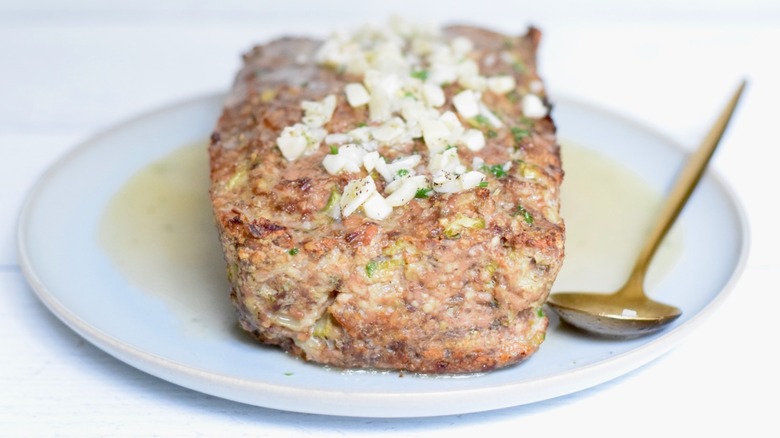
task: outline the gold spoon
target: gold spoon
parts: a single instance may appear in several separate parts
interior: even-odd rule
[[[607,337],[632,338],[652,333],[661,329],[679,317],[682,312],[679,308],[648,299],[644,291],[644,281],[651,259],[697,185],[726,128],[746,85],[747,81],[743,80],[696,152],[692,154],[686,166],[682,171],[665,204],[656,225],[651,231],[625,284],[616,292],[609,294],[565,292],[551,294],[546,303],[566,322],[585,331]]]

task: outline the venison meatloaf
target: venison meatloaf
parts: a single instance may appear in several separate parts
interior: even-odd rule
[[[517,363],[535,354],[544,340],[548,322],[542,308],[563,262],[565,227],[559,212],[559,191],[563,175],[550,104],[537,71],[536,55],[542,33],[532,26],[522,36],[509,36],[473,26],[430,27],[393,19],[386,25],[336,33],[324,40],[284,36],[247,52],[210,142],[211,199],[232,289],[231,296],[241,327],[261,342],[278,346],[296,357],[337,368],[387,370],[417,373],[464,373],[483,372]]]

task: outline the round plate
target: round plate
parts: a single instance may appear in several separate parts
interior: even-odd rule
[[[208,138],[221,111],[222,93],[168,106],[129,121],[103,133],[74,149],[41,178],[29,195],[19,218],[18,245],[21,266],[33,290],[54,314],[91,343],[132,366],[181,386],[238,402],[291,411],[335,415],[383,417],[419,417],[477,412],[536,402],[592,387],[638,368],[671,349],[717,308],[740,274],[747,256],[748,232],[744,212],[729,188],[711,171],[706,174],[679,220],[696,226],[684,226],[684,248],[673,266],[659,283],[656,298],[682,308],[683,315],[665,331],[643,338],[619,342],[592,338],[562,326],[553,313],[547,338],[538,352],[524,363],[485,374],[454,377],[428,377],[385,372],[340,371],[300,361],[274,348],[258,345],[238,330],[228,302],[228,287],[215,292],[215,305],[173,309],[172,304],[126,280],[99,243],[97,228],[108,201],[136,172],[179,147]],[[684,151],[664,137],[628,120],[575,101],[557,98],[553,114],[562,139],[589,146],[625,166],[660,192],[665,190],[684,157]],[[712,251],[710,236],[718,236],[718,251]],[[221,266],[214,275],[225,275]]]

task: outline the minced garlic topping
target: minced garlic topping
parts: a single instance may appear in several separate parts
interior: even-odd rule
[[[276,142],[284,157],[290,161],[315,151],[325,139],[332,152],[324,157],[322,165],[329,174],[344,172],[359,174],[364,168],[370,175],[349,181],[339,200],[340,215],[345,217],[362,208],[367,217],[380,220],[388,216],[393,208],[406,204],[416,197],[426,197],[432,193],[453,193],[472,189],[485,185],[484,161],[476,158],[470,167],[460,162],[457,146],[463,146],[474,152],[480,151],[487,143],[481,130],[464,127],[460,120],[479,118],[494,128],[500,128],[503,122],[482,102],[483,93],[507,94],[517,88],[514,77],[507,75],[484,77],[480,73],[478,64],[469,56],[473,48],[472,42],[464,36],[445,41],[439,29],[410,23],[396,18],[384,27],[366,26],[351,34],[335,33],[323,43],[316,55],[319,64],[362,77],[362,82],[346,84],[343,96],[351,107],[368,106],[370,125],[342,133],[327,133],[323,127],[333,115],[339,97],[330,95],[317,102],[305,101],[301,104],[304,114],[301,122],[284,129]],[[403,156],[389,163],[380,155],[381,149],[409,143],[422,138],[428,149],[428,167],[421,168],[422,157],[418,155]],[[543,118],[549,110],[538,95],[526,93],[521,103],[524,116],[531,118]],[[456,83],[464,88],[450,101],[457,112],[439,110],[447,102],[442,85]],[[386,182],[384,194],[379,193],[371,174],[375,170]]]

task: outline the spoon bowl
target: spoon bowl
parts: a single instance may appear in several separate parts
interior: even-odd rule
[[[648,299],[626,297],[616,294],[557,293],[552,298],[554,308],[561,318],[571,325],[585,331],[606,337],[634,338],[657,331],[681,316],[682,312],[679,308]]]
[[[721,113],[698,149],[690,157],[673,187],[645,244],[640,252],[626,283],[616,292],[610,294],[582,292],[560,292],[551,294],[546,302],[561,318],[565,322],[577,328],[596,335],[615,338],[632,338],[650,334],[662,329],[678,318],[682,313],[681,309],[648,298],[644,289],[644,280],[653,256],[700,180],[732,116],[747,83],[743,80]]]

